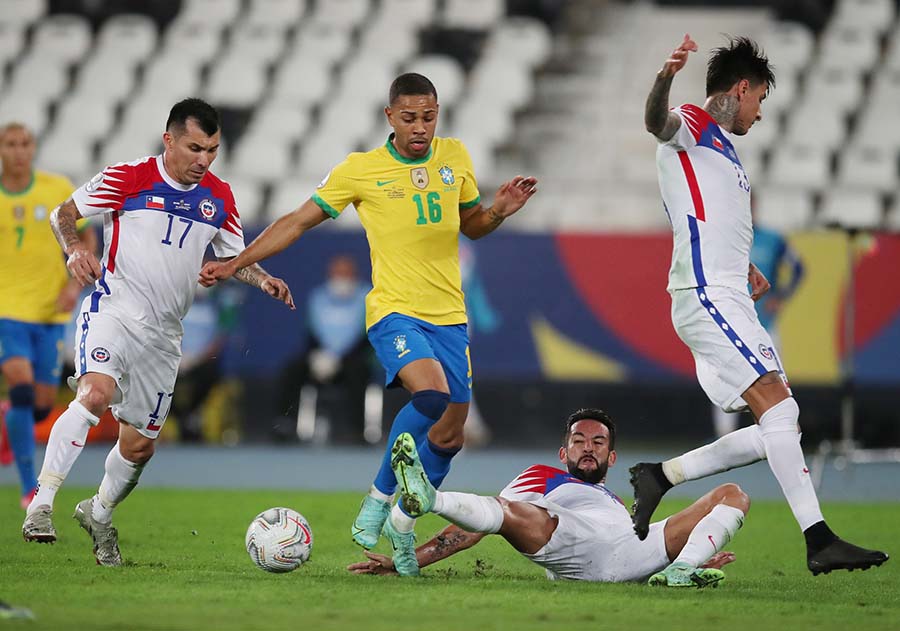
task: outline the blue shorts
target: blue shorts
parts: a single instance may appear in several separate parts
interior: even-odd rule
[[[0,319],[0,364],[14,357],[23,357],[31,362],[36,383],[56,385],[60,380],[64,346],[63,341],[65,330],[65,324],[37,324],[8,319]]]
[[[472,373],[469,351],[469,341],[466,324],[448,325],[436,325],[405,315],[394,313],[383,318],[369,329],[368,338],[386,372],[386,387],[397,387],[401,385],[397,376],[403,367],[413,361],[425,358],[435,359],[441,364],[449,385],[451,403],[465,403],[471,400]]]

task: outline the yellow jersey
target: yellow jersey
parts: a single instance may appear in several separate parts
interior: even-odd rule
[[[30,185],[20,193],[8,192],[0,184],[0,289],[0,318],[41,324],[66,323],[71,314],[57,312],[56,300],[69,278],[62,251],[52,231],[49,221],[50,212],[68,198],[74,189],[72,183],[63,176],[34,170]]]
[[[428,155],[420,159],[408,159],[398,153],[392,143],[392,134],[385,145],[369,152],[351,154],[328,174],[312,196],[313,201],[327,214],[336,219],[349,203],[355,206],[369,242],[372,271],[372,289],[366,299],[366,329],[391,313],[407,315],[438,325],[462,324],[467,321],[461,282],[458,249],[461,209],[471,208],[481,202],[470,157],[463,143],[459,139],[434,137]]]

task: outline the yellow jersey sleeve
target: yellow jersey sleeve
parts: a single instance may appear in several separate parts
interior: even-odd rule
[[[469,154],[464,144],[460,140],[459,148],[464,169],[462,175],[462,182],[459,197],[460,202],[459,207],[463,210],[471,208],[479,204],[481,200],[473,165]]]
[[[355,158],[358,154],[351,154],[348,158],[333,168],[323,180],[312,195],[312,200],[327,214],[333,218],[337,218],[340,214],[349,204],[357,202],[359,198],[359,160]]]

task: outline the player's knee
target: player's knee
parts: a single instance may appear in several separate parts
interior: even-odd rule
[[[138,465],[142,465],[147,463],[151,459],[155,452],[155,445],[154,440],[149,439],[126,445],[120,444],[120,452],[123,458],[128,461]]]
[[[45,420],[49,415],[52,410],[52,407],[35,407],[33,412],[34,418],[35,423],[39,423]]]
[[[734,483],[727,483],[717,487],[716,492],[718,499],[717,503],[723,503],[738,509],[747,514],[750,507],[750,499],[740,486]]]
[[[33,384],[20,384],[9,388],[9,397],[11,406],[15,408],[33,408],[35,401],[35,392]]]
[[[423,390],[413,394],[411,401],[414,407],[419,413],[436,422],[439,420],[446,410],[450,401],[450,397],[449,393],[438,390]]]
[[[796,401],[793,397],[788,397],[769,408],[761,417],[759,422],[760,430],[763,434],[787,431],[799,432],[799,407]]]

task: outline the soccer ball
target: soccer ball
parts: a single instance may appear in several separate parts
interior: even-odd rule
[[[306,519],[300,513],[288,508],[276,507],[267,510],[256,516],[248,528],[245,538],[246,549],[254,563],[260,568],[268,572],[281,573],[293,571],[309,559],[313,542],[312,531]]]

